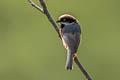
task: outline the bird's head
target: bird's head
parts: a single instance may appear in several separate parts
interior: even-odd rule
[[[78,22],[74,16],[73,18],[73,16],[68,14],[64,14],[63,16],[62,14],[56,22],[61,24],[68,25],[75,23],[79,23]]]

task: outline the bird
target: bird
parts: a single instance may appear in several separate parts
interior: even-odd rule
[[[74,59],[78,57],[77,55],[77,51],[80,43],[81,43],[81,30],[79,21],[73,16],[69,14],[64,14],[60,16],[56,22],[59,24],[60,24],[59,31],[60,36],[62,40],[63,44],[67,51],[67,57],[66,62],[65,69],[70,70],[74,69],[73,68],[73,65],[72,67]]]

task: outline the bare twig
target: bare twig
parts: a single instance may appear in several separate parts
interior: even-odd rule
[[[48,19],[51,23],[57,32],[60,38],[61,39],[59,31],[59,29],[51,16],[48,10],[47,9],[46,5],[44,1],[45,0],[39,0],[39,1],[43,8],[44,12]]]
[[[37,5],[31,0],[28,0],[30,4],[41,12],[46,15],[48,19],[51,23],[55,29],[58,34],[61,40],[61,38],[59,33],[59,29],[51,16],[48,11],[45,3],[44,0],[39,0],[39,1],[42,6],[42,8],[41,8]]]
[[[42,8],[41,8],[37,5],[31,0],[28,0],[30,4],[41,12],[46,15],[48,19],[51,23],[58,34],[60,38],[61,39],[59,31],[59,29],[51,16],[48,10],[44,1],[45,0],[39,0],[40,4],[41,4]],[[77,59],[79,58],[75,58],[74,60],[75,62],[78,66],[82,72],[88,80],[92,80],[88,73],[87,72],[81,64],[79,60]]]
[[[74,60],[75,62],[78,66],[82,72],[88,80],[93,80],[91,78],[84,68],[81,64],[79,60],[77,59],[79,58],[75,58]]]
[[[44,13],[43,9],[41,8],[37,5],[31,0],[28,0],[30,4],[41,12]]]

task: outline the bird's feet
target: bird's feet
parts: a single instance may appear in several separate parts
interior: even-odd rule
[[[74,58],[78,58],[78,56],[76,52],[73,57],[73,61],[76,59]]]

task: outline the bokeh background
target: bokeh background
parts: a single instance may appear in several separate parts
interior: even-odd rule
[[[74,62],[74,68],[72,71],[68,71],[64,69],[66,57],[66,51],[63,46],[62,43],[51,24],[43,14],[38,11],[29,4],[27,0],[0,0],[0,80],[86,80],[86,79]],[[77,18],[80,22],[82,30],[82,43],[78,50],[79,58],[81,62],[91,76],[92,76],[93,80],[120,80],[120,1],[118,0],[46,0],[47,5],[50,12],[55,20],[57,20],[58,16],[67,13],[67,14],[71,14]],[[34,0],[38,5],[40,3],[36,0]]]

